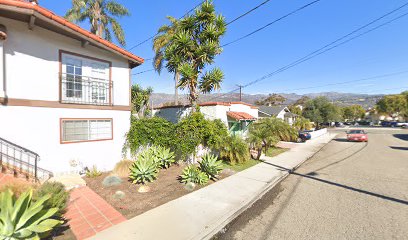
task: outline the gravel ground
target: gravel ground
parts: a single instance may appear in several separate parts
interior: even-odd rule
[[[252,240],[263,239],[408,239],[408,130],[368,129],[369,135],[369,143],[357,143],[345,141],[345,136],[343,132],[311,159],[268,193],[260,200],[228,226],[225,233],[221,233],[214,239],[248,239]]]

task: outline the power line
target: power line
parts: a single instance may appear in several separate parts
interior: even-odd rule
[[[131,74],[132,75],[137,75],[148,72],[155,70],[156,69],[150,69],[143,71]]]
[[[227,26],[242,18],[259,8],[269,2],[271,0],[267,0],[258,5],[246,12],[242,14],[230,21],[226,24]]]
[[[282,92],[292,91],[308,89],[317,88],[328,86],[340,85],[345,84],[358,82],[365,81],[369,80],[376,79],[384,78],[392,76],[399,75],[406,73],[408,73],[408,69],[407,71],[403,71],[390,73],[379,75],[374,76],[360,79],[347,81],[334,83],[316,86],[307,87],[297,88],[282,90]],[[221,97],[226,96],[239,90],[242,88],[242,85],[238,85],[238,88],[232,90],[219,96],[215,96],[206,101],[210,101]],[[388,89],[383,89],[386,90]]]
[[[256,30],[237,39],[222,45],[220,47],[224,47],[239,41],[248,37],[268,27],[273,24],[282,20],[306,8],[322,0],[316,0],[314,1],[302,6],[303,7],[298,8],[291,12],[267,24],[260,28],[256,29]],[[268,1],[265,1],[248,11],[243,14],[242,14],[226,24],[227,25],[231,24],[255,10],[270,1],[271,0],[266,0]],[[146,61],[152,60],[154,58],[150,58],[145,60]],[[150,39],[154,38],[154,36],[151,38]]]
[[[266,75],[247,84],[243,86],[244,88],[255,84],[265,79],[272,77],[272,76],[287,70],[295,66],[308,60],[324,53],[346,43],[352,40],[368,33],[388,24],[401,18],[407,15],[408,13],[399,16],[387,22],[360,34],[352,38],[342,42],[332,47],[321,52],[320,51],[338,42],[367,27],[392,14],[408,5],[408,2],[399,7],[385,14],[363,26],[358,28],[347,34],[324,46],[289,64],[273,72]],[[240,89],[237,88],[228,93],[223,95],[227,95]]]
[[[130,51],[135,48],[151,40],[159,34],[160,33],[156,33],[156,34],[142,41],[128,49],[128,51]],[[178,18],[179,19],[183,18],[189,14],[189,13],[193,11],[199,6],[205,2],[207,0],[205,0],[201,2],[184,14],[182,17]]]
[[[370,80],[375,79],[379,79],[397,75],[402,75],[400,74],[408,73],[408,69],[407,71],[404,71],[386,74],[379,75],[371,77],[364,78],[360,79],[347,81],[341,82],[332,83],[323,85],[307,87],[298,88],[288,89],[282,90],[282,92],[292,91],[310,89],[323,87],[330,86],[341,85],[345,84],[358,82]]]
[[[325,49],[326,47],[331,45],[345,38],[345,36],[349,36],[351,34],[350,33],[315,51],[279,69],[262,77],[251,82],[243,86],[246,87],[255,84],[263,80],[271,77],[277,74],[287,70],[297,65],[313,58],[324,53],[342,45],[366,34],[379,28],[389,24],[392,22],[397,20],[407,15],[408,15],[408,13],[405,13],[389,21],[360,34],[352,38],[346,40],[342,42],[327,49]],[[385,16],[391,14],[389,13],[386,14],[367,25],[365,25],[366,27],[376,22],[381,19]],[[408,3],[407,3],[402,6],[404,6],[408,5]],[[356,33],[355,29],[353,32]],[[364,28],[359,28],[360,30]],[[395,9],[394,11],[391,12],[395,12]],[[398,8],[399,9],[402,7]]]
[[[270,26],[275,23],[280,21],[302,10],[320,1],[321,0],[316,0],[314,1],[302,6],[303,7],[298,8],[291,12],[283,16],[278,18],[271,22],[267,24],[262,27],[255,30],[237,39],[222,45],[221,47],[224,47],[232,44],[248,37]]]

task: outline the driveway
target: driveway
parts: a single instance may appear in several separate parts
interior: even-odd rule
[[[344,129],[337,137],[306,163],[268,193],[252,207],[230,224],[225,233],[215,237],[219,239],[374,239],[408,239],[408,130],[372,129],[365,130],[369,132],[369,143],[355,143],[345,141]]]

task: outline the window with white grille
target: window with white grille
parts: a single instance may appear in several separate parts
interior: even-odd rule
[[[113,139],[112,130],[112,119],[63,119],[61,129],[62,133],[62,137],[61,139],[63,143],[70,142],[95,141],[96,140],[109,140]]]

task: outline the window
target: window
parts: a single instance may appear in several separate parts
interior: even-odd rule
[[[110,73],[111,64],[110,62],[63,51],[61,51],[61,102],[66,103],[82,104],[101,105],[112,105],[112,99],[111,94],[113,85],[111,80]]]
[[[82,61],[77,59],[69,58],[67,58],[66,63],[66,96],[70,98],[81,98],[82,96]]]
[[[61,119],[61,143],[74,142],[92,141],[103,140],[109,140],[113,139],[112,130],[112,119]]]

